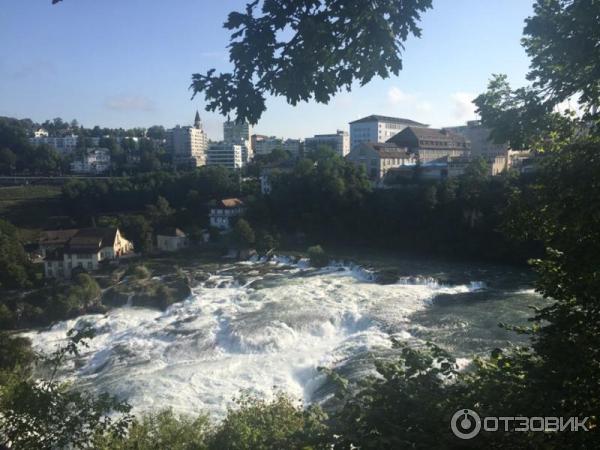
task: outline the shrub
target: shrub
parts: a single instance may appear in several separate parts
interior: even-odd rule
[[[315,267],[323,267],[327,265],[329,261],[329,258],[323,249],[320,245],[316,245],[308,248],[308,255],[311,265]]]

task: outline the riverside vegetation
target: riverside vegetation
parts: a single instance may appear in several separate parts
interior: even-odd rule
[[[532,87],[513,90],[503,77],[494,77],[487,91],[475,100],[484,123],[510,142],[521,142],[543,153],[537,174],[528,180],[502,177],[476,184],[476,166],[459,181],[412,187],[412,193],[423,194],[433,208],[421,208],[423,204],[392,190],[389,195],[417,208],[406,220],[396,215],[376,215],[387,232],[409,231],[438,222],[434,212],[442,213],[447,236],[437,243],[449,244],[451,237],[461,237],[474,252],[492,236],[511,246],[521,241],[536,241],[544,252],[532,261],[538,276],[536,290],[552,301],[537,311],[530,326],[517,330],[530,336],[531,344],[493,351],[489,356],[476,359],[467,370],[459,370],[452,355],[432,344],[425,350],[401,346],[401,358],[392,362],[378,362],[375,366],[378,376],[368,377],[355,385],[337,377],[339,407],[326,413],[315,406],[305,408],[282,395],[269,402],[242,397],[221,423],[213,424],[208,417],[178,417],[167,410],[136,418],[130,415],[127,405],[107,396],[96,397],[55,382],[51,370],[41,383],[29,375],[34,357],[23,339],[3,335],[0,429],[5,443],[22,448],[51,448],[69,445],[86,448],[155,448],[157,443],[172,449],[223,448],[435,448],[595,448],[597,444],[597,408],[600,403],[598,379],[600,372],[600,272],[600,165],[599,96],[597,24],[588,18],[599,15],[598,4],[583,0],[540,0],[534,4],[534,15],[526,21],[524,47],[532,59]],[[293,176],[281,182],[281,192],[298,195],[295,185],[304,180],[307,196],[293,197],[292,210],[278,209],[285,204],[258,199],[249,212],[249,222],[265,233],[304,231],[309,237],[331,238],[347,224],[352,233],[365,226],[352,219],[363,211],[385,211],[394,205],[400,213],[402,203],[365,201],[371,195],[360,172],[334,159],[326,158],[315,165],[300,161]],[[470,442],[458,441],[449,430],[450,416],[460,408],[472,408],[484,416],[532,416],[589,417],[590,432],[508,432],[482,433]],[[64,356],[75,352],[92,334],[86,329],[74,333],[66,347],[50,359],[50,366],[64,363]],[[584,114],[582,119],[556,112],[555,105],[577,93]],[[198,87],[215,96],[225,91],[224,103],[231,93],[216,80]],[[465,217],[465,208],[485,208],[475,231]],[[416,2],[411,6],[417,11],[427,7],[430,2]],[[484,202],[483,192],[503,201]],[[250,48],[262,35],[249,34]],[[255,20],[250,9],[244,18],[246,24]],[[232,20],[231,28],[241,27],[241,21]],[[255,217],[267,217],[260,225]]]

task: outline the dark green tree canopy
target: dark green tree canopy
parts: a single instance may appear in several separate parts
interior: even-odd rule
[[[528,78],[533,81],[535,86],[541,88],[549,99],[556,103],[560,102],[571,96],[581,94],[580,103],[586,107],[597,106],[600,102],[600,3],[596,0],[537,0],[534,6],[534,15],[527,19],[522,42],[531,60],[531,68]]]
[[[265,95],[283,96],[292,105],[312,99],[326,104],[335,93],[344,87],[349,91],[354,80],[364,85],[376,76],[385,78],[392,74],[397,75],[402,68],[401,53],[404,49],[404,43],[410,35],[421,36],[417,24],[422,13],[431,7],[431,0],[387,0],[369,1],[343,0],[256,0],[247,4],[245,12],[232,12],[223,26],[232,31],[229,52],[234,68],[232,72],[217,74],[214,68],[204,74],[194,74],[191,87],[195,95],[203,91],[207,102],[207,110],[218,110],[223,116],[235,111],[237,119],[256,123],[266,108]]]

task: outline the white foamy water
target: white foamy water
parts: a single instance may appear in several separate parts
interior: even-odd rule
[[[68,330],[84,320],[92,323],[98,333],[65,377],[101,391],[107,391],[129,401],[137,411],[169,407],[184,413],[208,412],[218,417],[222,415],[233,397],[244,390],[268,398],[277,390],[283,390],[307,402],[315,400],[314,394],[325,378],[317,370],[318,366],[337,367],[357,355],[391,348],[390,335],[411,341],[409,314],[427,307],[435,294],[463,293],[481,289],[483,285],[475,283],[449,287],[430,279],[406,278],[396,284],[380,285],[373,282],[373,273],[358,267],[332,266],[315,273],[301,264],[276,275],[250,276],[244,286],[235,282],[232,275],[218,274],[193,289],[192,297],[181,303],[173,305],[165,312],[129,307],[117,308],[104,315],[90,315],[57,324],[48,331],[27,333],[38,350],[50,352],[64,341]],[[260,263],[244,263],[245,270]],[[253,287],[253,281],[263,283],[259,288]]]

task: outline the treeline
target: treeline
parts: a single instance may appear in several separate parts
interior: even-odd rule
[[[279,171],[273,169],[270,178],[272,190],[270,195],[261,196],[257,179],[241,180],[238,175],[223,168],[207,167],[181,174],[164,172],[141,175],[124,179],[98,180],[73,180],[63,187],[64,208],[81,221],[107,214],[137,212],[148,219],[146,205],[155,204],[160,196],[173,208],[172,224],[182,227],[208,227],[209,204],[211,200],[235,196],[244,197],[248,206],[246,218],[256,233],[282,237],[282,244],[288,246],[307,243],[318,243],[336,246],[370,246],[409,252],[438,254],[521,263],[540,252],[534,242],[519,242],[507,237],[502,228],[507,218],[507,207],[515,189],[533,181],[511,173],[498,177],[489,177],[483,161],[475,160],[462,177],[439,181],[417,181],[385,189],[372,189],[365,172],[329,151],[323,150],[296,161],[284,158],[278,161],[289,168]]]
[[[529,257],[539,254],[539,247],[533,242],[519,242],[507,236],[502,229],[508,214],[507,206],[515,189],[532,181],[509,172],[499,177],[489,177],[484,162],[475,159],[462,177],[438,181],[416,180],[384,189],[371,189],[365,173],[333,154],[322,153],[301,161],[290,171],[283,171],[271,177],[272,191],[270,195],[256,198],[251,204],[248,214],[251,225],[292,235],[305,233],[310,241],[333,245],[366,246],[419,253],[428,253],[522,263]]]
[[[0,175],[13,175],[17,174],[50,176],[70,173],[70,163],[83,157],[87,150],[93,147],[101,147],[110,150],[111,164],[108,174],[119,175],[148,172],[172,168],[171,156],[167,150],[165,140],[166,132],[163,126],[153,126],[147,129],[137,128],[126,130],[95,127],[90,129],[85,128],[76,121],[66,122],[59,118],[39,124],[27,119],[17,119],[6,117],[0,117]],[[70,154],[62,154],[48,144],[34,145],[29,140],[39,128],[45,129],[50,136],[59,137],[74,135],[78,137],[76,150]],[[93,146],[92,138],[97,138],[100,142]]]

